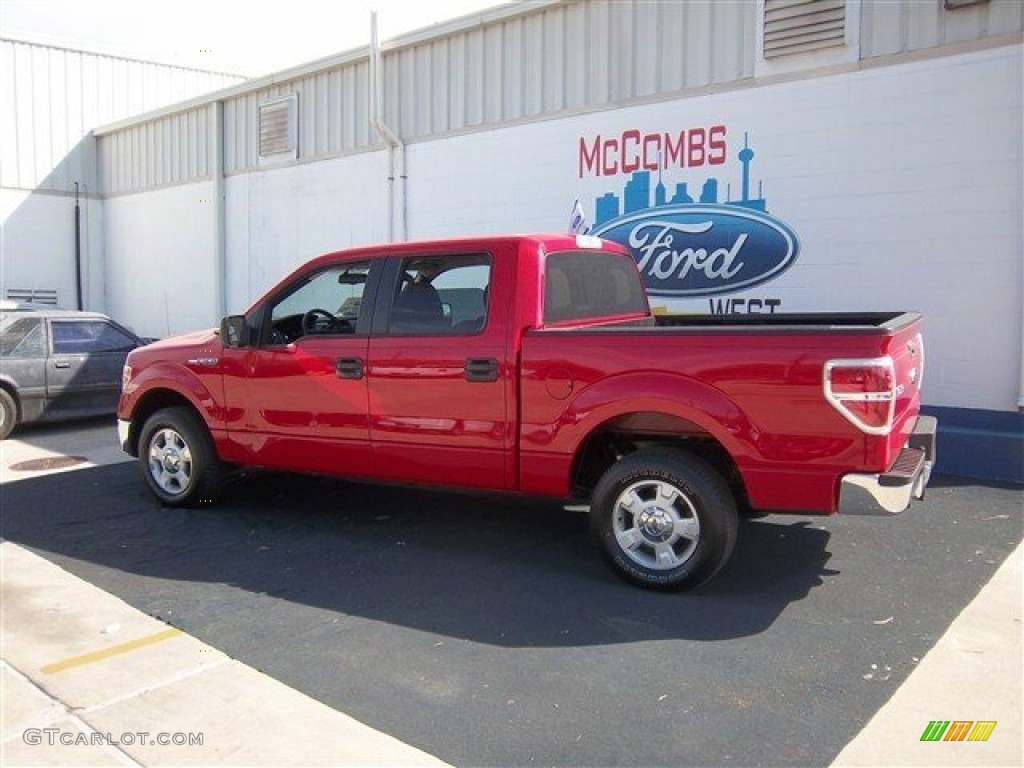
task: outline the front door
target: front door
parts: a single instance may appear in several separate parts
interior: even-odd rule
[[[370,301],[363,302],[372,288],[370,261],[321,265],[288,286],[266,304],[256,343],[248,348],[225,350],[225,385],[227,425],[232,441],[248,454],[249,460],[264,466],[355,476],[373,474],[373,463],[369,440],[366,375]]]

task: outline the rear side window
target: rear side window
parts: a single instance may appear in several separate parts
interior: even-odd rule
[[[491,257],[487,254],[455,254],[407,258],[403,261],[388,323],[388,333],[403,335],[470,335],[478,333],[484,328],[486,321],[491,268]]]
[[[9,320],[5,317],[0,325],[0,356],[14,358],[40,358],[45,357],[44,337],[41,318],[33,317],[23,317]]]
[[[544,318],[547,323],[644,313],[649,311],[646,295],[632,259],[625,255],[601,252],[563,252],[549,255],[546,262]]]

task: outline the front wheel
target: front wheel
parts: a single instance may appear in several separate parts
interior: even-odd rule
[[[191,506],[212,502],[219,490],[225,474],[224,466],[218,457],[207,427],[193,411],[185,406],[158,410],[145,422],[140,438],[138,458],[143,475],[151,490],[163,504],[170,506]]]
[[[736,503],[730,489],[715,469],[706,462],[686,452],[662,449],[651,449],[637,452],[621,460],[607,470],[594,491],[591,508],[593,526],[606,555],[619,574],[628,581],[654,589],[681,590],[693,588],[713,577],[727,562],[735,544],[738,526]]]

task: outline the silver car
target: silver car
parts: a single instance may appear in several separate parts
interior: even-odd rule
[[[101,314],[2,302],[0,306],[0,439],[7,438],[16,425],[27,422],[73,418],[115,412],[119,396],[123,364],[128,352],[148,342]]]

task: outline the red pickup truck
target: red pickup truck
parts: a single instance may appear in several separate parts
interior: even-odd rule
[[[934,462],[936,420],[918,415],[923,356],[919,314],[771,315],[758,318],[653,316],[635,262],[623,247],[590,236],[536,235],[460,239],[359,248],[325,255],[297,269],[241,315],[224,318],[219,329],[168,339],[131,352],[126,363],[118,414],[120,443],[137,458],[149,489],[166,505],[194,505],[212,500],[230,467],[252,466],[324,473],[378,481],[483,489],[555,497],[587,505],[604,551],[621,576],[647,587],[683,589],[705,582],[725,564],[735,544],[739,512],[900,512],[923,494]]]

